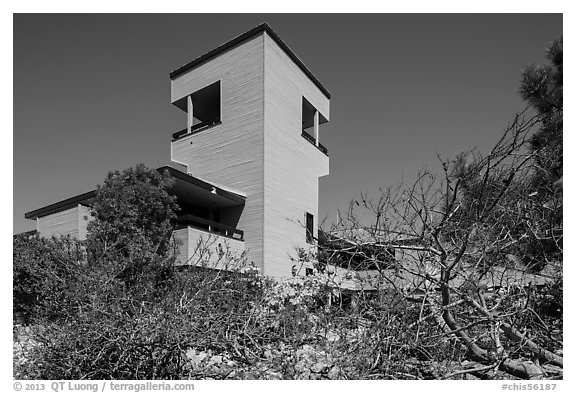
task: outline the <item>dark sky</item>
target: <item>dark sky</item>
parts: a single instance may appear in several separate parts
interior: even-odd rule
[[[351,199],[364,192],[377,197],[378,189],[412,178],[421,167],[437,167],[436,154],[447,157],[474,146],[484,152],[495,142],[505,127],[524,105],[517,93],[522,69],[527,63],[543,63],[545,46],[555,37],[562,34],[562,16],[558,14],[491,15],[487,14],[448,15],[340,14],[210,15],[187,14],[107,15],[21,15],[14,15],[14,28],[13,233],[35,228],[34,222],[25,219],[23,213],[95,188],[110,170],[127,168],[141,162],[153,167],[169,164],[171,134],[185,127],[185,114],[170,104],[169,72],[257,25],[266,21],[331,93],[331,121],[322,128],[321,137],[330,154],[330,175],[320,180],[320,216],[334,219],[336,208],[345,209]]]

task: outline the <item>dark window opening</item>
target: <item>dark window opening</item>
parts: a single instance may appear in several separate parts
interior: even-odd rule
[[[306,98],[302,97],[302,130],[304,135],[315,142],[316,138],[314,127],[314,118],[316,111],[316,109]]]
[[[301,135],[309,142],[314,145],[325,154],[329,154],[327,150],[319,141],[319,131],[320,125],[327,122],[327,119],[304,97],[302,97],[302,107],[301,111],[302,115],[302,131]]]
[[[314,235],[313,237],[314,231],[314,217],[311,213],[306,213],[306,242],[312,244],[314,243]]]
[[[221,97],[220,90],[221,92],[220,80],[206,87],[195,92],[191,95],[193,110],[193,122],[192,126],[193,128],[215,124],[221,121]]]
[[[306,268],[305,270],[305,274],[306,276],[310,276],[313,275],[313,268]]]
[[[191,133],[194,134],[212,127],[221,123],[221,82],[218,81],[174,102],[174,105],[186,112],[188,117],[186,129],[173,134],[173,140],[177,140]]]

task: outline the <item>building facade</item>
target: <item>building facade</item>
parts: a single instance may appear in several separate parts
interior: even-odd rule
[[[290,258],[295,256],[298,248],[308,249],[315,246],[318,229],[318,180],[329,173],[328,151],[320,142],[320,129],[329,119],[330,94],[268,25],[262,24],[170,73],[171,102],[186,113],[186,128],[174,134],[171,143],[171,160],[185,168],[162,167],[177,179],[172,191],[180,204],[179,225],[174,234],[181,244],[179,260],[183,264],[194,264],[198,257],[197,244],[208,239],[215,246],[246,253],[247,259],[268,276],[282,278],[291,276],[293,263]],[[90,200],[96,194],[92,191],[25,214],[27,218],[36,219],[38,232],[43,236],[67,234],[81,238],[85,237]]]

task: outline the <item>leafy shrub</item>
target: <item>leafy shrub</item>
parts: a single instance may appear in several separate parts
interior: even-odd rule
[[[71,237],[53,238],[42,238],[37,235],[31,236],[15,236],[13,240],[13,306],[15,310],[23,312],[31,316],[37,315],[50,319],[62,317],[65,312],[74,307],[74,302],[70,295],[74,288],[75,277],[85,258],[84,251],[80,243]]]

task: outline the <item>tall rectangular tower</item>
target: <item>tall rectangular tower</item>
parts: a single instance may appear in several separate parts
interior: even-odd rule
[[[171,73],[171,101],[187,113],[187,129],[174,135],[171,151],[173,161],[185,165],[191,175],[247,196],[245,206],[232,208],[220,216],[222,223],[242,229],[248,258],[266,275],[280,278],[292,275],[292,263],[289,258],[296,255],[296,249],[314,247],[318,222],[318,178],[329,173],[329,161],[326,149],[319,143],[320,125],[329,119],[329,93],[294,54],[267,25],[263,24],[187,64]]]

